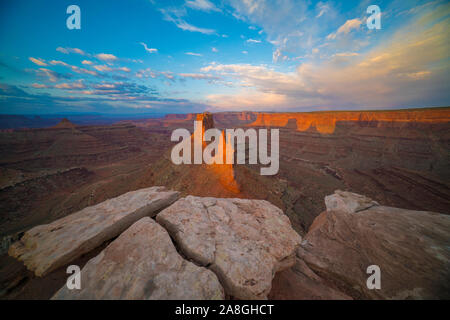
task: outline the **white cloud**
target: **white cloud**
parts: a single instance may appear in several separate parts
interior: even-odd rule
[[[35,64],[41,66],[47,66],[47,62],[46,64],[45,60],[38,58],[37,59],[32,57],[29,57],[29,60]]]
[[[54,88],[70,90],[79,89],[85,89],[85,86],[82,81],[76,81],[78,82],[66,83],[56,84],[54,87]]]
[[[363,22],[359,19],[355,18],[355,19],[348,20],[341,26],[338,29],[335,33],[332,33],[327,36],[327,40],[331,40],[336,38],[338,35],[343,34],[347,34],[351,31],[355,29],[358,29],[362,23]]]
[[[112,54],[103,53],[99,53],[101,54],[96,54],[95,57],[101,60],[106,61],[114,61],[119,59],[114,55]]]
[[[197,79],[195,80],[207,79],[211,80],[212,79],[220,79],[220,77],[214,76],[210,74],[189,73],[188,73],[182,73],[178,75],[181,77],[186,78]]]
[[[49,64],[56,65],[67,66],[65,67],[69,66],[68,64],[62,61],[55,60],[51,60],[50,62],[51,63]]]
[[[304,40],[305,36],[299,34],[299,30],[309,36],[313,37],[320,31],[315,29],[318,24],[315,20],[315,14],[309,13],[308,1],[288,0],[283,0],[281,5],[279,1],[247,0],[243,1],[239,0],[228,0],[233,12],[233,16],[259,28],[261,28],[260,33],[266,36],[266,41],[279,43],[275,46],[283,50],[293,52],[293,49],[302,48],[311,44]]]
[[[94,66],[95,69],[101,72],[108,72],[113,70],[112,68],[106,65],[98,65]]]
[[[316,11],[318,11],[318,15],[317,13],[316,18],[320,18],[322,16],[327,12],[331,9],[330,8],[329,5],[322,2],[318,2],[316,6]]]
[[[58,51],[65,54],[74,53],[76,53],[82,55],[88,55],[84,51],[78,48],[68,48],[58,47],[57,46],[56,51]]]
[[[273,53],[272,59],[273,63],[277,63],[278,61],[282,60],[284,61],[288,59],[288,57],[282,54],[281,50],[278,47]]]
[[[47,77],[50,82],[56,82],[59,78],[58,74],[53,71],[46,68],[39,68],[38,72],[37,70],[38,75],[42,75]]]
[[[359,53],[353,52],[344,52],[340,53],[337,53],[332,56],[341,57],[350,57],[359,56]]]
[[[32,87],[40,89],[45,88],[50,88],[50,86],[43,84],[34,83],[33,82]]]
[[[147,44],[143,43],[145,42],[140,42],[140,43],[144,48],[147,52],[151,53],[155,53],[159,51],[155,48],[148,48]]]
[[[141,78],[156,78],[158,76],[157,72],[154,71],[149,68],[145,68],[147,69],[142,69],[137,71],[136,73],[136,77]]]
[[[120,67],[118,68],[115,69],[121,71],[126,72],[130,72],[131,70],[127,67]]]
[[[211,34],[215,33],[215,30],[211,29],[197,27],[186,22],[187,21],[181,20],[177,20],[179,21],[174,22],[178,28],[179,28],[186,31],[194,32],[198,32],[204,34]]]
[[[82,64],[87,65],[92,65],[93,63],[93,62],[88,60],[84,60],[83,59]]]
[[[193,9],[205,11],[219,11],[221,10],[214,5],[214,4],[207,0],[187,0],[185,5]]]
[[[92,67],[98,71],[103,72],[121,71],[126,72],[130,72],[131,70],[127,67],[122,67],[112,68],[107,65],[96,65]]]
[[[261,43],[261,40],[249,39],[245,41],[248,43]]]
[[[191,52],[187,52],[184,54],[188,55],[195,56],[202,56],[202,54]]]
[[[214,34],[217,32],[213,29],[210,29],[197,27],[185,21],[183,17],[186,15],[186,10],[176,8],[172,8],[170,9],[161,9],[162,15],[163,13],[164,20],[174,23],[177,27],[185,31],[196,32],[198,32],[204,34]]]
[[[56,50],[57,51],[61,52],[62,53],[67,54],[70,52],[66,49],[61,47],[57,47]]]

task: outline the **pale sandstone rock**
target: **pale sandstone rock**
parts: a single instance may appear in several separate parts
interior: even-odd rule
[[[23,261],[29,270],[34,271],[37,276],[44,276],[53,270],[66,264],[100,245],[105,241],[115,237],[125,230],[136,221],[145,216],[153,216],[160,210],[168,206],[178,199],[179,193],[174,191],[168,191],[163,187],[153,187],[129,192],[117,197],[87,208],[46,225],[37,226],[27,231],[21,239],[9,247],[9,255]]]
[[[150,299],[155,300],[187,299],[191,300],[206,299],[224,299],[223,289],[214,273],[206,268],[197,266],[181,257],[176,250],[167,232],[151,218],[145,216],[124,232],[97,256],[89,261],[81,271],[81,290],[74,289],[70,290],[64,285],[51,299],[116,299],[135,300]]]
[[[276,272],[290,267],[295,263],[295,251],[301,240],[300,236],[292,229],[289,219],[280,209],[263,200],[256,200],[205,198],[190,196],[179,200],[171,206],[165,209],[157,215],[157,221],[164,226],[175,240],[183,254],[200,265],[207,266],[216,273],[228,295],[241,299],[265,299],[270,291],[273,277]]]
[[[340,190],[336,190],[334,194],[325,197],[325,201],[326,207],[328,211],[342,211],[350,213],[355,213],[369,208],[373,206],[380,205],[375,201],[362,195],[357,194]]]
[[[450,299],[450,216],[433,212],[417,211],[381,206],[373,206],[356,214],[349,213],[346,209],[339,211],[325,211],[315,219],[297,252],[298,257],[322,277],[335,283],[346,293],[355,298],[374,299]],[[368,278],[367,269],[369,265],[378,265],[381,270],[381,289],[368,290],[366,283]]]

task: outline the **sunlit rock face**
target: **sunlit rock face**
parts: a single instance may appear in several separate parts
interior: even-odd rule
[[[169,233],[176,242],[183,254],[200,265],[206,266],[217,274],[227,294],[240,299],[265,299],[270,291],[273,277],[275,273],[290,267],[295,263],[295,250],[302,239],[292,228],[288,217],[278,208],[263,200],[205,198],[190,196],[179,200],[175,203],[158,214],[156,219]]]
[[[330,197],[339,199],[340,205],[332,205],[315,219],[297,252],[298,257],[310,268],[326,279],[338,285],[341,289],[354,298],[377,299],[450,299],[450,286],[448,280],[450,276],[450,216],[432,212],[407,210],[379,205],[364,196],[347,193],[338,192]],[[367,281],[372,272],[368,274],[367,268],[373,265],[380,267],[380,289],[369,289]]]
[[[209,129],[214,128],[214,122],[212,113],[206,112],[205,113],[197,114],[196,121],[202,121],[202,133],[204,134],[205,131]]]
[[[67,299],[81,299],[164,300],[178,299],[183,300],[207,300],[224,299],[224,291],[215,274],[206,268],[200,267],[182,258],[176,250],[166,230],[149,217],[144,217],[124,232],[97,256],[89,261],[81,271],[81,290],[71,290],[64,286],[51,298],[56,300]]]
[[[240,194],[240,189],[238,183],[236,182],[233,164],[226,164],[226,154],[234,154],[234,149],[232,145],[226,141],[225,133],[222,129],[219,144],[219,152],[214,155],[213,163],[201,167],[208,171],[210,175],[214,175],[224,189],[236,196]],[[206,130],[215,128],[213,116],[211,113],[206,112],[201,114],[197,114],[196,121],[201,121],[201,126],[198,126],[192,137],[203,137],[202,141],[202,153],[209,142],[204,141],[204,135]]]
[[[450,121],[450,113],[445,110],[419,110],[421,111],[409,110],[402,111],[362,111],[322,112],[300,113],[258,113],[255,121],[248,125],[251,126],[285,127],[291,119],[295,119],[298,131],[305,131],[309,129],[314,129],[323,134],[331,134],[335,131],[337,123],[350,121],[365,126],[383,126],[390,125],[399,127],[406,124],[427,123],[444,123]]]

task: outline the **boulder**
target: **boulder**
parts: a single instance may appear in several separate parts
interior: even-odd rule
[[[306,263],[308,267],[325,279],[332,281],[344,292],[354,298],[371,299],[450,299],[450,216],[433,212],[417,211],[375,205],[356,213],[348,208],[355,208],[354,204],[355,196],[339,198],[344,202],[342,206],[337,206],[335,210],[329,210],[322,213],[315,219],[297,252],[298,257]],[[375,274],[367,268],[373,265],[380,267],[380,288],[369,289],[367,283],[370,276]],[[370,203],[369,199],[364,197],[364,203]],[[345,199],[349,199],[349,203],[345,203]],[[361,195],[356,199],[363,199]]]
[[[292,268],[284,270],[276,274],[272,283],[272,289],[268,297],[271,300],[351,300],[352,298],[334,287],[332,283],[327,282],[319,276],[306,265],[304,261],[297,258],[295,264]]]
[[[289,219],[282,211],[265,200],[227,199],[188,196],[179,200],[159,213],[155,219],[166,228],[184,255],[199,264],[210,268],[218,276],[228,295],[240,299],[265,299],[270,291],[273,277],[276,272],[290,267],[295,263],[295,250],[302,239],[292,228]]]
[[[181,257],[176,250],[167,232],[151,218],[145,216],[124,232],[97,256],[89,261],[81,271],[81,289],[69,289],[64,285],[51,299],[87,299],[140,300],[145,299],[158,300],[187,299],[191,300],[206,299],[224,299],[223,289],[214,273],[205,268],[197,266]]]
[[[27,268],[32,271],[38,276],[44,276],[53,270],[66,264],[97,247],[104,242],[117,236],[138,220],[146,216],[153,216],[160,210],[168,206],[178,199],[179,193],[174,191],[168,191],[163,187],[152,187],[126,193],[116,198],[110,199],[99,204],[87,208],[46,225],[37,226],[26,232],[21,239],[10,246],[8,254],[24,262]]]
[[[327,210],[330,211],[336,210],[337,211],[342,211],[350,213],[355,213],[369,208],[373,206],[380,205],[376,202],[371,199],[359,194],[338,190],[336,190],[334,194],[325,197],[325,202]]]

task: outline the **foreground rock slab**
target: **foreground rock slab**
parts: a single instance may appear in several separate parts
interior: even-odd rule
[[[409,210],[383,206],[372,206],[366,210],[350,213],[346,210],[328,210],[317,217],[313,223],[298,250],[298,257],[323,278],[333,281],[343,291],[354,298],[373,299],[450,299],[450,224],[450,216],[431,212]],[[367,268],[372,265],[380,266],[380,289],[368,290],[367,281],[372,272],[367,273]]]
[[[205,198],[189,196],[179,200],[159,213],[156,218],[159,223],[164,226],[175,240],[183,254],[198,264],[209,267],[219,277],[227,295],[241,299],[265,299],[270,291],[273,277],[276,272],[290,267],[295,263],[295,251],[302,238],[292,229],[289,219],[280,209],[263,200]]]
[[[224,299],[224,291],[215,274],[211,271],[205,268],[197,266],[181,257],[176,250],[167,232],[151,218],[145,216],[124,232],[97,256],[89,261],[81,271],[81,290],[70,290],[64,285],[51,299],[154,299],[158,300],[165,299],[188,299],[192,300],[205,299]]]
[[[32,271],[38,276],[43,276],[64,265],[95,248],[107,240],[114,238],[138,220],[146,216],[153,216],[160,210],[168,206],[178,199],[180,193],[173,191],[168,191],[163,187],[152,187],[130,192],[87,208],[46,225],[37,226],[27,231],[21,239],[10,246],[9,255],[23,261],[27,268]]]

